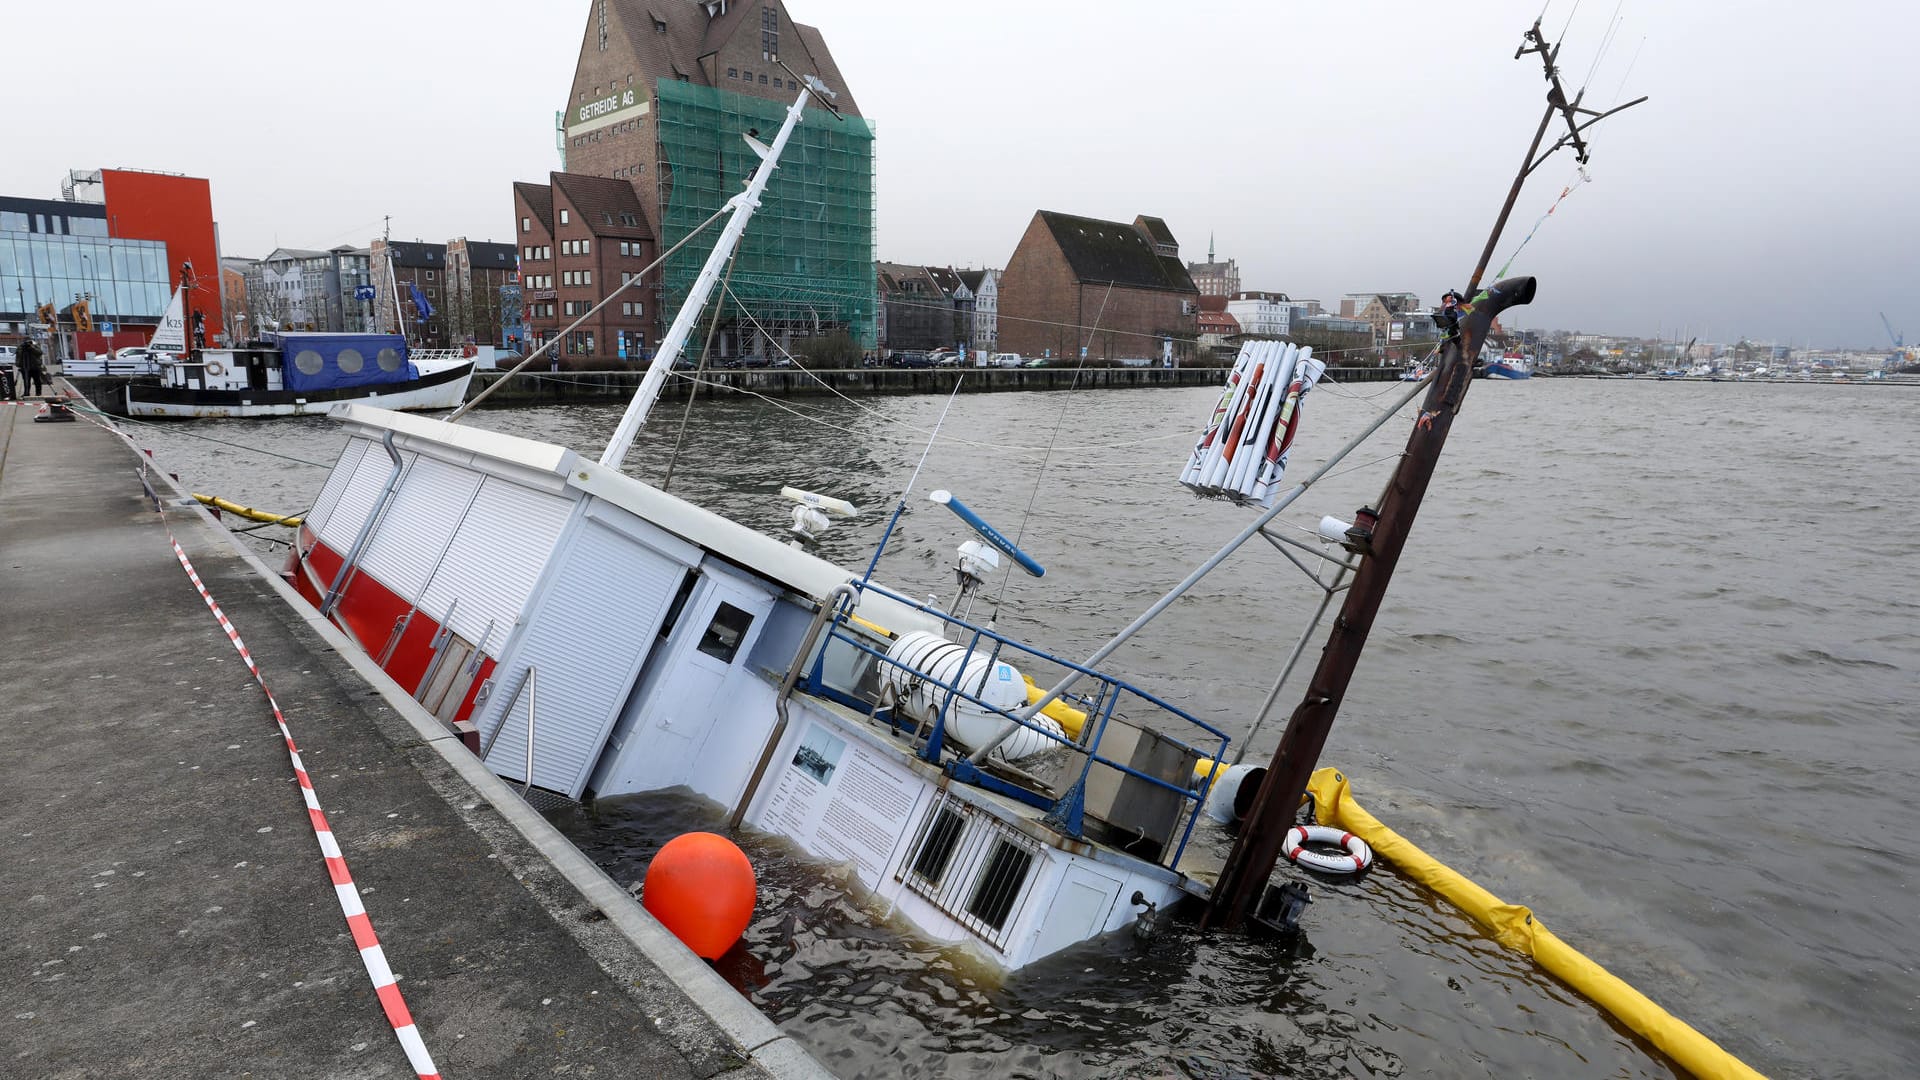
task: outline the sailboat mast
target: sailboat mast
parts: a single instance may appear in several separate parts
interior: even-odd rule
[[[600,464],[618,469],[636,437],[716,283],[722,268],[733,252],[764,191],[791,134],[800,121],[808,98],[818,93],[824,100],[835,96],[817,78],[809,75],[786,115],[786,119],[770,147],[763,147],[749,136],[747,140],[761,159],[745,189],[729,201],[734,210],[663,340],[647,372],[600,459]]]

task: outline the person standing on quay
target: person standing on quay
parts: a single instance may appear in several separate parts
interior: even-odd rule
[[[21,397],[42,396],[47,380],[41,350],[35,342],[28,340],[21,343],[17,355],[17,364],[21,385]]]

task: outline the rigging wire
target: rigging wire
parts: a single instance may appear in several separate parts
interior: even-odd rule
[[[861,294],[815,287],[809,288],[791,286],[773,280],[744,275],[739,278],[744,285],[779,285],[787,292],[844,300],[857,300],[862,298]],[[998,315],[1000,321],[1081,331],[1087,329],[1086,325],[1054,320]],[[889,299],[885,303],[896,307],[953,313],[954,309],[949,304]],[[1372,352],[1377,346],[1369,345],[1336,349],[1315,347],[1315,356],[1328,356]],[[1141,338],[1156,342],[1165,336],[1146,332],[1109,328],[1101,332],[1113,337]],[[746,305],[735,293],[735,299],[744,309]]]
[[[1589,85],[1602,60],[1609,50],[1622,21],[1619,16],[1619,11],[1625,0],[1616,0],[1616,6],[1610,19],[1608,29],[1602,40],[1588,71],[1575,98],[1582,96]]]
[[[737,259],[738,251],[737,245],[729,256],[726,273],[723,278],[720,297],[716,301],[713,314],[710,320],[708,334],[699,358],[696,374],[706,371],[712,343],[724,309],[724,303],[728,293],[727,284],[731,279]],[[669,490],[674,467],[683,444],[695,397],[690,387],[672,453],[669,458],[660,488],[663,492]]]
[[[1097,332],[1112,293],[1113,283],[1109,283],[1093,323],[1088,329],[1085,342],[1082,347],[1080,359],[1061,405],[1047,448],[1036,468],[1028,503],[1023,511],[1011,545],[1018,551],[1026,527],[1031,518],[1041,483],[1065,419],[1086,360],[1094,336]],[[995,596],[991,620],[997,622],[1002,602],[1008,592],[1014,560],[1009,559]]]
[[[333,464],[312,461],[192,432],[178,429],[172,425],[163,425],[130,417],[116,417],[97,409],[88,409],[77,404],[70,403],[69,407],[77,411],[90,413],[117,423],[133,424],[156,429],[164,427],[170,432],[269,457],[277,458],[298,464],[321,469],[332,470]]]

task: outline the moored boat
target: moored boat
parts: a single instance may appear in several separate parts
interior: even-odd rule
[[[1533,357],[1513,351],[1509,351],[1498,357],[1488,361],[1483,376],[1488,379],[1503,380],[1518,380],[1531,379],[1533,372]]]
[[[464,401],[475,363],[455,350],[411,351],[401,335],[353,333],[298,333],[237,348],[199,349],[180,357],[160,360],[158,383],[133,382],[126,389],[127,414],[134,417],[169,418],[290,416],[326,412],[350,404],[374,404],[394,410],[452,409]]]

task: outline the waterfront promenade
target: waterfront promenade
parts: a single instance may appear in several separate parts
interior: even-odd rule
[[[378,672],[333,650],[339,634],[310,610],[289,605],[283,583],[162,477],[155,480],[163,512],[143,493],[136,454],[117,436],[89,422],[32,423],[32,407],[0,402],[0,868],[5,982],[0,1077],[407,1077],[415,1074],[361,959],[267,699],[173,554],[169,528],[254,658],[273,692],[432,1064],[446,1077],[824,1077],[818,1065],[646,915],[622,885],[608,880]]]

